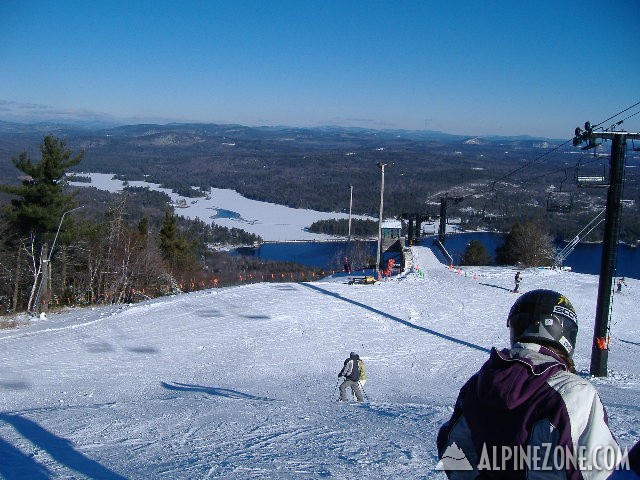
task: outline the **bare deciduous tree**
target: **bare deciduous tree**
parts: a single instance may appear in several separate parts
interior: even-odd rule
[[[527,221],[522,223],[516,223],[507,236],[503,245],[497,249],[497,261],[499,264],[510,265],[520,264],[525,267],[547,266],[551,264],[555,251],[552,238],[547,228],[542,222],[536,221]]]

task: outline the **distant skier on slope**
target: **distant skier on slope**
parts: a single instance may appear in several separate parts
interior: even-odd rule
[[[566,297],[552,290],[534,290],[524,294],[512,305],[507,322],[510,332],[511,348],[499,351],[494,347],[486,364],[461,388],[451,419],[441,427],[437,439],[438,452],[447,475],[457,479],[496,478],[506,479],[549,478],[605,480],[612,472],[590,468],[597,463],[601,466],[609,464],[604,457],[611,454],[618,462],[621,458],[621,451],[608,426],[607,415],[596,390],[590,382],[576,375],[572,356],[575,348],[578,326],[575,309]],[[467,459],[466,472],[450,462],[454,452]],[[559,466],[553,460],[558,453],[565,454]],[[580,455],[579,462],[572,462],[567,453]],[[529,455],[531,462],[521,462],[522,455]],[[590,469],[586,473],[579,468]],[[541,472],[549,468],[554,471]]]
[[[349,274],[351,274],[351,263],[348,257],[345,257],[344,264],[344,271]]]
[[[622,293],[622,287],[624,286],[626,287],[627,285],[625,281],[625,277],[622,277],[617,280],[617,293]]]
[[[519,293],[520,289],[520,285],[522,280],[521,272],[519,270],[516,274],[514,279],[515,285],[513,292],[515,293]]]
[[[366,379],[364,364],[357,353],[351,352],[349,357],[344,362],[343,368],[341,370],[338,374],[338,378],[343,377],[345,378],[339,388],[340,392],[340,401],[347,401],[347,396],[346,392],[347,388],[351,388],[353,396],[360,402],[363,401],[363,392],[362,388]]]

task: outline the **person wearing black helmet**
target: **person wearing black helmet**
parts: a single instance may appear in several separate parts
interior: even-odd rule
[[[552,290],[533,290],[522,295],[513,305],[508,316],[511,348],[500,350],[493,348],[490,357],[477,373],[470,378],[460,391],[451,419],[441,427],[437,440],[440,465],[450,478],[462,479],[471,478],[530,479],[534,478],[605,479],[611,474],[603,455],[611,455],[620,460],[623,454],[609,428],[605,409],[593,385],[575,374],[573,359],[578,329],[578,320],[574,307],[566,297]],[[464,456],[466,463],[458,463]]]

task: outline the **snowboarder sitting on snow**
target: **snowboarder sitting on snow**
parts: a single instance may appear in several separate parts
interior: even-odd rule
[[[515,276],[515,280],[514,278],[515,283],[515,287],[513,291],[514,293],[518,293],[520,288],[520,284],[522,279],[520,270],[518,271]]]
[[[346,389],[350,387],[357,401],[363,401],[363,392],[362,388],[366,379],[364,368],[364,364],[357,354],[351,351],[349,358],[344,361],[343,369],[338,373],[338,377],[345,377],[345,379],[339,388],[340,390],[340,401],[347,401]]]
[[[477,373],[461,388],[451,419],[441,427],[437,440],[438,452],[447,475],[457,479],[494,478],[494,473],[502,479],[518,479],[535,478],[533,470],[556,466],[553,461],[544,464],[546,452],[553,459],[560,449],[567,461],[560,465],[560,472],[545,472],[544,478],[560,478],[601,480],[612,473],[594,469],[583,476],[579,466],[603,465],[605,452],[614,453],[621,459],[619,447],[608,426],[606,412],[593,385],[576,375],[572,357],[575,347],[578,328],[576,310],[565,296],[550,290],[533,290],[522,295],[511,308],[507,322],[510,332],[511,348],[499,351],[495,348],[491,349],[490,357]],[[455,460],[462,456],[460,449],[472,468],[463,472],[456,469]],[[584,463],[568,461],[567,452],[580,455]],[[519,461],[526,452],[532,457],[529,463]]]
[[[622,291],[622,287],[627,285],[625,281],[625,277],[621,277],[617,282],[617,293],[621,293]]]

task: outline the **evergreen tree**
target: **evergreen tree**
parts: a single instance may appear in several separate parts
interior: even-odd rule
[[[472,266],[491,265],[491,257],[486,248],[481,241],[476,239],[471,241],[467,247],[464,253],[461,261],[461,265]]]
[[[68,170],[81,162],[84,152],[72,157],[72,151],[66,147],[66,142],[51,136],[45,136],[40,148],[42,156],[40,163],[33,163],[26,152],[21,153],[18,158],[11,159],[15,166],[26,175],[20,186],[0,186],[0,190],[18,197],[11,201],[11,206],[6,210],[7,217],[14,228],[21,234],[33,234],[38,238],[53,234],[57,229],[62,214],[75,206],[72,197],[64,194],[63,190],[66,183],[64,177]]]
[[[138,232],[143,236],[147,236],[149,232],[149,221],[148,217],[144,216],[138,223]]]
[[[194,249],[195,251],[195,243],[188,240],[186,236],[181,233],[178,227],[178,223],[176,218],[171,211],[166,210],[161,228],[159,234],[160,249],[164,258],[168,263],[172,271],[174,271],[191,267],[195,262]]]
[[[23,288],[21,280],[23,267],[20,255],[24,249],[28,257],[30,279],[31,285],[27,303],[27,309],[40,308],[47,309],[51,282],[51,265],[48,261],[52,253],[48,249],[48,242],[54,238],[64,214],[75,206],[72,197],[64,193],[65,181],[64,177],[68,169],[80,163],[84,152],[72,157],[72,151],[66,147],[66,142],[51,136],[45,136],[40,147],[41,161],[33,164],[26,152],[21,153],[18,158],[11,159],[16,167],[25,174],[21,186],[0,186],[0,190],[14,196],[9,207],[5,209],[4,214],[12,230],[18,236],[12,240],[4,238],[5,244],[17,252],[15,266],[13,304],[17,309],[18,300],[22,295]]]
[[[520,260],[520,250],[518,245],[523,235],[523,228],[522,224],[518,222],[513,225],[503,244],[496,249],[496,262],[501,265],[516,265]]]

